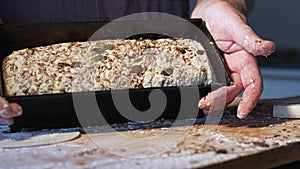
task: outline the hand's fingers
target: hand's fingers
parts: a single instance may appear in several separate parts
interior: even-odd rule
[[[224,94],[226,97],[226,105],[230,102],[240,93],[243,88],[245,89],[243,96],[243,100],[240,104],[238,108],[237,116],[242,119],[246,117],[255,106],[262,92],[263,86],[261,77],[259,69],[255,59],[252,55],[243,50],[230,54],[225,54],[225,59],[231,72],[231,75],[234,82],[234,86],[224,87],[217,90],[205,97],[200,100],[199,105],[200,108],[205,110],[209,109],[213,109],[222,108],[217,106],[223,105],[220,101],[222,98],[224,101]]]
[[[198,108],[205,110],[211,109],[209,110],[217,110],[222,109],[234,99],[242,90],[243,89],[241,81],[239,74],[235,73],[234,73],[231,75],[234,81],[234,84],[231,86],[225,86],[210,93],[205,97],[202,98],[199,102]]]
[[[243,48],[250,53],[255,56],[267,56],[274,52],[276,47],[275,43],[271,41],[267,40],[264,40],[257,36],[253,30],[245,23],[241,22],[242,23],[234,24],[236,25],[232,28],[228,28],[228,32],[231,32],[232,39]]]
[[[3,126],[12,125],[13,123],[14,122],[12,118],[7,119],[9,118],[4,118],[0,117],[0,126]]]
[[[249,67],[247,67],[241,71],[242,82],[244,86],[245,90],[242,97],[242,100],[238,106],[237,115],[240,119],[242,119],[246,118],[249,113],[253,110],[257,103],[263,90],[263,83],[261,78],[260,73],[258,68],[255,68],[256,65],[251,64]]]
[[[22,115],[23,111],[21,106],[15,103],[10,103],[11,112],[10,113],[10,118],[15,117]]]
[[[245,89],[242,100],[238,108],[237,115],[237,116],[242,119],[246,117],[255,106],[262,92],[263,88],[262,80],[260,72],[257,64],[256,59],[254,56],[243,50],[230,54],[225,54],[225,59],[230,70],[233,72],[239,73],[241,80],[242,87]]]
[[[9,104],[4,98],[0,97],[0,117],[7,118],[9,118],[10,106]]]
[[[207,26],[216,41],[231,41],[235,42],[240,46],[250,53],[255,56],[260,56],[258,55],[267,56],[271,54],[271,53],[275,51],[275,43],[271,41],[260,39],[250,27],[247,22],[246,17],[237,10],[231,5],[225,1],[203,1],[197,4],[192,14],[192,18],[203,18],[207,22]]]
[[[0,97],[0,117],[7,118],[12,118],[18,116],[20,116],[22,113],[22,109],[19,105],[15,103],[11,103],[7,102],[4,98]]]

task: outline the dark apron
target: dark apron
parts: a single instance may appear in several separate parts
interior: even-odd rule
[[[51,23],[74,22],[85,22],[108,21],[113,20],[126,15],[141,12],[160,12],[172,14],[184,18],[189,18],[189,0],[0,0],[0,16],[4,23]]]

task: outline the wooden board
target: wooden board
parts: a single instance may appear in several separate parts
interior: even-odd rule
[[[35,131],[36,132],[28,131],[30,132],[14,133],[0,133],[0,139],[1,137],[0,144],[0,148],[12,148],[29,147],[47,145],[54,144],[71,140],[76,138],[80,136],[80,132],[76,131],[72,132],[55,132],[51,131],[47,132]]]
[[[292,104],[288,105],[275,105],[273,108],[273,115],[274,117],[285,118],[300,118],[300,104]]]
[[[300,101],[300,96],[295,98],[272,100],[261,100],[256,108],[246,120],[240,120],[236,118],[236,103],[226,109],[219,124],[204,124],[205,119],[199,119],[195,125],[191,126],[182,124],[175,127],[170,128],[158,123],[145,129],[140,129],[136,128],[131,124],[115,126],[118,131],[109,131],[106,127],[94,128],[89,128],[90,134],[84,134],[78,139],[67,142],[45,146],[10,149],[0,149],[0,163],[3,168],[16,168],[21,166],[31,168],[143,168],[233,168],[270,168],[295,161],[300,160],[300,119],[289,119],[275,118],[272,116],[273,106],[282,103],[294,104]],[[183,132],[187,132],[181,140],[171,148],[158,154],[152,155],[159,150],[165,150],[161,143],[170,144],[176,139],[180,138]],[[124,144],[123,140],[113,139],[117,135],[121,135],[131,138],[136,138],[132,141]],[[141,140],[151,137],[158,138],[150,143]],[[142,158],[131,158],[139,150],[138,154],[145,157]],[[100,145],[95,144],[95,138],[101,141]],[[166,130],[172,135],[163,135]],[[169,125],[168,121],[160,122]],[[114,145],[112,147],[102,145]]]

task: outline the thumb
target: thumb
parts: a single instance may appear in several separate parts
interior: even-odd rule
[[[274,42],[273,41],[265,40],[259,37],[250,27],[250,26],[245,23],[243,24],[236,24],[234,29],[232,30],[235,31],[231,33],[232,39],[243,48],[250,53],[255,56],[267,56],[274,52],[276,48],[276,46]]]

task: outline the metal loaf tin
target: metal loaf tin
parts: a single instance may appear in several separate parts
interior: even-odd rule
[[[105,123],[120,123],[130,121],[119,113],[113,102],[111,95],[111,91],[97,91],[90,93],[77,93],[75,97],[84,98],[91,94],[95,96],[98,106],[105,121],[101,124],[96,120],[87,121],[84,125],[78,118],[74,106],[74,101],[72,93],[39,95],[21,96],[5,96],[2,73],[1,76],[1,88],[2,97],[5,97],[8,101],[20,104],[23,108],[23,115],[19,117],[14,118],[14,124],[10,126],[11,131],[19,131],[22,129],[31,129],[35,130],[47,128],[54,128],[77,127],[93,125],[103,125]],[[1,63],[4,58],[16,50],[33,47],[49,45],[57,43],[77,41],[86,41],[100,28],[109,22],[98,22],[96,23],[75,23],[53,24],[24,24],[18,25],[16,24],[0,25],[0,49]],[[178,113],[180,108],[181,96],[179,87],[169,87],[167,88],[156,88],[130,89],[129,94],[132,104],[137,110],[144,111],[148,110],[150,106],[148,98],[150,93],[155,89],[159,89],[164,92],[167,99],[166,107],[164,111],[157,119],[163,118],[172,119],[178,118]],[[207,53],[213,69],[218,74],[223,74],[225,78],[220,79],[220,77],[216,76],[217,80],[213,85],[218,86],[230,85],[231,81],[225,64],[223,59],[222,52],[217,48],[213,39],[202,20],[199,19],[195,20],[187,20],[204,33],[209,40],[209,44],[204,44],[201,42]],[[132,38],[150,38],[157,39],[165,36],[149,32],[129,37]],[[198,99],[208,94],[211,90],[211,85],[196,86],[200,94]],[[187,113],[179,118],[190,118],[191,114]],[[202,111],[197,109],[198,117],[202,115]],[[191,90],[190,87],[181,87],[185,90]],[[91,112],[87,112],[89,117]]]

